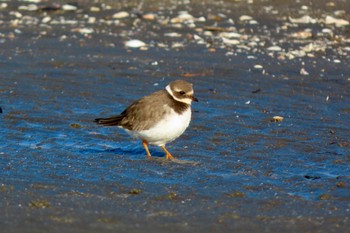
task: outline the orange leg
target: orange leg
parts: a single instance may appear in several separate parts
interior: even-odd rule
[[[142,143],[146,151],[148,159],[149,158],[151,158],[151,156],[150,152],[148,148],[148,144],[147,141],[142,141]]]
[[[175,159],[174,158],[170,153],[165,147],[166,146],[161,146],[161,147],[166,154],[166,158],[167,160],[171,159]]]

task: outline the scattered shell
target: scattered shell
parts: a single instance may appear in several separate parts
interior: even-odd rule
[[[172,44],[171,47],[172,48],[183,48],[184,46],[184,44],[179,42],[176,42]]]
[[[39,3],[43,0],[23,0],[21,1],[28,2],[35,3]]]
[[[250,16],[246,15],[241,15],[243,16],[240,16],[239,20],[242,21],[249,21],[254,19]]]
[[[272,47],[268,47],[267,50],[270,51],[280,51],[283,49],[281,47],[277,46],[270,46]]]
[[[157,43],[157,46],[160,48],[166,48],[169,46],[167,44],[163,43]]]
[[[2,9],[7,8],[8,4],[6,3],[1,3],[0,5],[0,9]]]
[[[320,43],[311,43],[305,46],[301,47],[302,50],[306,52],[318,51],[322,51],[324,52],[326,50],[327,46],[326,44]]]
[[[169,37],[180,37],[183,35],[181,34],[176,32],[173,32],[169,33],[165,33],[164,36]]]
[[[131,40],[130,40],[126,42],[125,41],[125,46],[131,48],[138,48],[146,46],[146,44],[142,41],[135,39]]]
[[[19,12],[17,11],[12,11],[8,14],[15,16],[17,18],[22,18],[23,15]]]
[[[271,118],[270,121],[273,122],[280,122],[284,120],[284,118],[280,116],[275,116]]]
[[[349,21],[342,19],[338,19],[331,16],[326,16],[325,20],[325,24],[334,24],[338,27],[346,26],[349,25]]]
[[[255,67],[253,68],[258,69],[263,69],[263,66],[258,64],[253,66]]]
[[[299,24],[311,24],[309,23],[313,24],[317,23],[318,20],[310,17],[311,16],[306,15],[300,18],[295,18],[289,17],[289,21],[292,23]]]
[[[98,7],[92,6],[91,8],[90,6],[90,11],[93,12],[100,12],[101,9]]]
[[[76,20],[68,20],[64,18],[60,18],[59,20],[53,20],[52,19],[51,24],[55,24],[70,25],[74,25],[78,24],[78,21]]]
[[[50,20],[51,22],[51,17],[47,16],[45,17],[40,21],[45,24],[49,22]]]
[[[125,18],[130,16],[130,14],[129,13],[125,11],[120,11],[122,12],[115,13],[112,17],[116,19],[120,19]]]
[[[327,34],[333,37],[333,33],[334,34],[332,30],[327,28],[323,28],[325,29],[322,29],[322,33]]]
[[[196,40],[199,41],[197,40],[202,40],[204,39],[199,36],[195,34],[193,37],[195,41]]]
[[[182,23],[186,21],[194,20],[194,17],[188,13],[184,11],[185,12],[180,12],[178,16],[176,17],[171,19],[170,22],[173,24],[178,23]]]
[[[62,10],[67,11],[76,11],[77,10],[77,6],[72,5],[68,4],[66,4],[62,6]]]
[[[308,6],[304,5],[300,7],[302,8],[300,9],[304,10],[308,10],[310,8]]]
[[[212,37],[214,35],[213,32],[209,31],[204,31],[203,35],[208,37]]]
[[[152,13],[149,13],[142,15],[142,18],[146,20],[155,20],[157,17],[157,15]]]
[[[309,71],[308,73],[304,68],[301,68],[300,73],[301,75],[305,75],[303,76],[309,75]]]
[[[346,11],[344,10],[336,10],[338,11],[334,11],[334,15],[338,16],[342,16],[346,14]]]
[[[197,17],[196,22],[206,22],[206,18],[202,16],[198,18]]]
[[[242,35],[238,33],[234,32],[223,32],[219,34],[220,37],[229,38],[227,39],[236,38],[240,38]]]
[[[74,32],[78,32],[82,34],[90,34],[94,32],[95,31],[91,28],[79,28],[71,30]]]
[[[232,39],[228,39],[223,37],[222,40],[224,44],[231,45],[236,45],[240,44],[240,41],[238,40]]]
[[[180,11],[178,16],[171,19],[170,22],[170,23],[174,24],[178,24],[185,23],[189,26],[193,28],[197,26],[192,23],[195,22],[205,22],[206,20],[206,18],[202,16],[203,17],[196,18],[190,14],[186,11],[182,11],[181,13]]]
[[[289,37],[293,38],[302,39],[307,39],[312,37],[312,32],[308,30],[304,30],[306,31],[301,31],[290,34]]]
[[[94,24],[96,21],[96,17],[89,17],[87,22],[90,24]]]
[[[19,6],[18,9],[19,10],[33,11],[37,11],[38,10],[38,6],[34,4],[31,4],[27,6]]]

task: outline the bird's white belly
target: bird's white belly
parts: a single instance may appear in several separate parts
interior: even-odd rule
[[[181,115],[172,110],[170,114],[169,114],[163,119],[153,127],[147,130],[140,131],[136,132],[132,132],[133,135],[143,140],[145,140],[150,144],[161,146],[176,139],[178,137],[184,132],[189,125],[191,118],[191,109],[189,108],[185,111]]]

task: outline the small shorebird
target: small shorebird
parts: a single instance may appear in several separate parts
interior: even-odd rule
[[[130,134],[135,137],[141,140],[146,151],[148,158],[152,157],[148,148],[148,144],[155,145],[161,147],[166,154],[166,159],[172,159],[174,158],[165,147],[165,144],[174,140],[184,133],[191,120],[191,105],[192,101],[198,102],[198,99],[193,96],[194,91],[191,83],[181,80],[177,80],[168,84],[164,90],[161,90],[137,100],[124,110],[121,114],[106,118],[99,118],[95,119],[95,123],[107,126],[117,126],[124,129]]]

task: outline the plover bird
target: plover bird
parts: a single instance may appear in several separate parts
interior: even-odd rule
[[[168,84],[163,91],[161,90],[137,100],[124,110],[121,114],[106,118],[99,118],[95,119],[95,123],[107,126],[117,126],[124,129],[133,136],[141,140],[147,154],[148,158],[152,157],[148,148],[148,144],[155,145],[161,147],[166,154],[166,159],[172,159],[174,158],[165,147],[166,143],[170,142],[181,136],[188,126],[191,120],[191,105],[192,101],[198,102],[198,99],[193,96],[194,92],[191,83],[181,80],[177,80]]]

